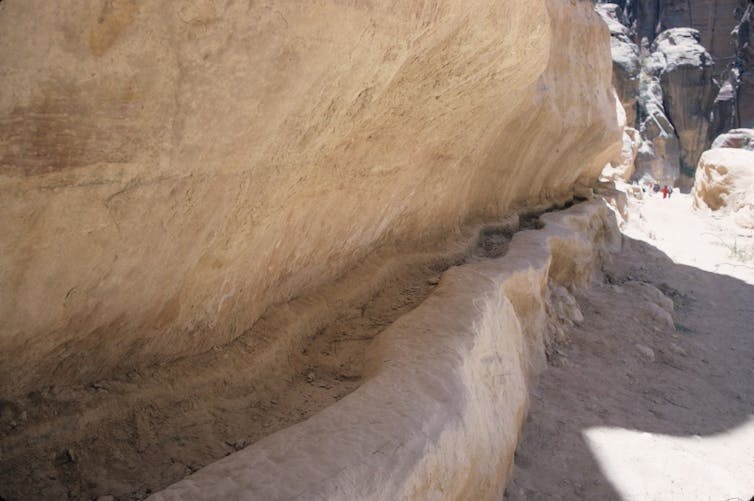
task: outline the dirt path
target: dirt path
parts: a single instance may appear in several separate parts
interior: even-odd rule
[[[532,396],[530,413],[516,455],[513,478],[504,497],[511,500],[593,499],[656,500],[749,500],[754,494],[754,276],[747,250],[752,241],[750,233],[731,227],[724,219],[690,212],[688,196],[676,196],[670,201],[652,199],[633,203],[626,233],[623,249],[605,269],[605,279],[577,297],[585,320],[567,331],[567,342],[557,346]],[[663,309],[671,305],[662,296],[673,301],[672,323]]]

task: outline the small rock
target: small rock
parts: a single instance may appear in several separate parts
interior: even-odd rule
[[[315,377],[315,376],[314,372],[309,372],[308,374],[307,372],[306,378],[309,383],[311,383],[314,381]]]
[[[685,357],[687,356],[687,352],[682,347],[675,343],[670,343],[670,349],[674,352],[680,355]]]
[[[440,278],[438,277],[435,277],[428,279],[427,282],[429,285],[438,285],[440,281]]]
[[[651,362],[655,361],[655,354],[653,350],[647,346],[640,344],[636,344],[635,346],[641,354]]]
[[[236,450],[240,450],[246,447],[247,445],[247,441],[244,439],[240,439],[233,444],[234,449]]]

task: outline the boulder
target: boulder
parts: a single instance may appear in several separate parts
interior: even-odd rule
[[[726,148],[717,148],[705,151],[700,160],[693,189],[693,204],[695,208],[708,208],[714,211],[720,211],[732,215],[735,222],[746,228],[754,228],[754,151],[744,149]]]
[[[754,150],[754,129],[733,129],[724,134],[719,135],[712,144],[712,149],[719,148],[735,148],[749,150]]]

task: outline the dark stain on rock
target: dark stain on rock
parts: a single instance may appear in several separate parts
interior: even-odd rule
[[[133,158],[143,142],[143,134],[139,133],[136,123],[140,114],[140,107],[135,106],[141,96],[129,84],[112,81],[100,81],[81,87],[58,81],[41,86],[40,95],[27,106],[16,106],[8,115],[0,116],[0,136],[3,140],[3,147],[0,151],[0,174],[29,176],[44,174],[97,163],[125,163]]]
[[[111,47],[120,36],[124,29],[133,22],[137,11],[137,6],[135,0],[106,0],[103,5],[97,23],[91,28],[89,36],[89,45],[92,52],[95,56],[101,56]]]

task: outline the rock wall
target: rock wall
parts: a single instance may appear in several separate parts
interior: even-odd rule
[[[627,125],[639,129],[642,144],[637,157],[634,178],[672,185],[690,185],[700,155],[709,146],[711,129],[718,130],[731,126],[735,92],[731,83],[721,94],[719,82],[715,78],[714,60],[701,43],[703,35],[697,29],[678,27],[656,32],[664,26],[660,21],[660,14],[673,10],[662,2],[639,2],[622,5],[598,2],[596,9],[610,27],[612,42],[611,48],[614,65],[614,80],[628,117]],[[652,30],[642,30],[651,22]]]
[[[309,420],[270,436],[207,467],[149,498],[159,500],[262,499],[266,500],[321,499],[333,500],[502,499],[527,406],[529,377],[543,366],[547,337],[557,335],[555,325],[548,326],[548,313],[576,322],[584,318],[564,285],[572,289],[587,284],[609,251],[620,248],[620,238],[612,212],[603,201],[592,200],[565,211],[543,215],[544,229],[517,233],[503,258],[453,268],[444,274],[438,290],[419,307],[399,320],[379,336],[370,361],[372,378],[358,390]]]
[[[628,21],[619,5],[612,3],[607,4],[597,4],[596,9],[608,26],[611,36],[611,50],[613,61],[613,83],[626,113],[626,122],[631,128],[636,124],[637,116],[637,98],[639,94],[639,88],[641,65],[638,46],[632,40],[632,34],[628,26]]]
[[[713,138],[729,129],[737,127],[751,127],[754,122],[754,75],[754,63],[749,55],[751,51],[751,20],[754,4],[753,0],[638,0],[614,2],[598,0],[598,4],[613,4],[621,13],[624,25],[630,28],[633,41],[646,50],[663,31],[675,28],[693,28],[699,33],[698,41],[711,56],[711,73],[720,85],[720,92],[717,97],[709,137]]]
[[[405,248],[434,239],[473,219],[501,215],[516,208],[570,197],[575,186],[592,183],[607,160],[620,153],[620,130],[615,119],[607,31],[588,1],[544,0],[426,0],[411,2],[278,1],[266,4],[237,0],[121,1],[1,1],[0,6],[0,84],[0,234],[0,395],[9,396],[47,385],[90,381],[111,373],[212,349],[247,331],[267,308],[339,276],[377,248]]]
[[[736,50],[736,57],[731,79],[734,85],[736,98],[733,124],[736,126],[754,128],[754,27],[752,23],[754,19],[754,1],[750,0],[742,15],[739,23],[733,32]]]
[[[736,51],[731,39],[731,33],[738,23],[737,19],[749,0],[645,0],[613,1],[597,1],[597,3],[614,3],[622,10],[635,32],[635,41],[640,44],[644,41],[646,47],[663,31],[668,29],[686,27],[696,29],[700,34],[700,41],[713,57],[715,66],[714,70],[717,75],[721,74],[735,58]]]
[[[662,90],[663,106],[668,118],[675,128],[680,148],[679,156],[681,172],[687,176],[692,178],[699,158],[709,145],[709,115],[719,87],[713,82],[712,60],[707,51],[699,43],[699,34],[696,30],[688,28],[674,28],[662,32],[652,44],[652,53],[646,64],[649,74],[659,79]]]

